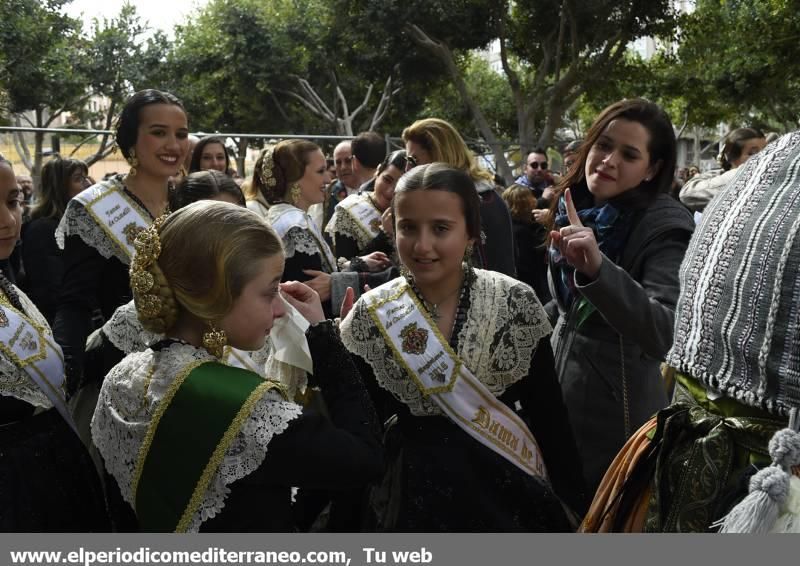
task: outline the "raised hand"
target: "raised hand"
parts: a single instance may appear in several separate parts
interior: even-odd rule
[[[309,323],[314,324],[326,319],[321,305],[320,298],[317,292],[307,285],[296,281],[289,281],[280,284],[281,291],[284,298],[304,316]]]
[[[331,276],[330,274],[315,270],[308,269],[302,271],[313,278],[305,282],[306,285],[317,292],[321,301],[326,301],[330,299],[331,293]]]
[[[578,215],[573,202],[570,189],[566,189],[565,194],[567,213],[570,224],[557,231],[550,231],[552,243],[558,247],[563,257],[579,272],[591,279],[596,278],[602,264],[602,254],[592,229],[583,226]]]

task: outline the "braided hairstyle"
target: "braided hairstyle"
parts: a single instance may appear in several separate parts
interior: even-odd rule
[[[144,328],[159,333],[166,333],[175,326],[179,316],[185,312],[203,321],[218,321],[227,314],[247,283],[258,275],[259,261],[283,252],[280,239],[271,227],[256,214],[243,207],[220,201],[202,200],[189,205],[156,222],[137,237],[135,255],[131,265],[131,285],[138,315]]]
[[[260,193],[269,204],[275,204],[289,201],[288,196],[292,185],[304,176],[306,167],[311,159],[311,154],[322,149],[316,144],[307,140],[297,139],[281,141],[273,147],[264,149],[256,162],[251,184],[245,191],[245,197],[249,200],[255,200]],[[274,183],[265,183],[269,179],[274,179]]]

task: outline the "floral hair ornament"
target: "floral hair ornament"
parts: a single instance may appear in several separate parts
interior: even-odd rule
[[[135,254],[130,266],[130,283],[134,296],[136,307],[143,315],[150,317],[158,317],[163,304],[157,290],[154,291],[155,281],[153,274],[147,269],[160,257],[161,247],[159,236],[159,229],[168,215],[164,214],[156,219],[149,227],[141,231],[136,237],[134,244]]]
[[[271,148],[266,150],[263,157],[261,170],[260,174],[260,178],[263,185],[269,187],[276,187],[277,182],[273,172],[275,165],[273,155],[275,151]]]

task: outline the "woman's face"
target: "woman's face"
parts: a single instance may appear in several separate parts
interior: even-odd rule
[[[79,168],[71,173],[68,183],[68,192],[67,196],[69,200],[90,186],[90,183],[86,172]]]
[[[227,163],[225,149],[220,143],[213,142],[205,145],[203,148],[200,158],[199,164],[201,170],[215,170],[226,174]]]
[[[166,178],[177,175],[189,151],[188,125],[186,114],[179,106],[165,103],[158,103],[145,106],[139,111],[139,124],[136,143],[133,147],[137,161],[137,173],[143,173],[151,177]]]
[[[655,174],[657,168],[650,165],[650,156],[648,148],[650,137],[648,130],[640,123],[622,118],[618,118],[611,121],[590,149],[586,162],[584,172],[590,192],[600,201],[605,201],[638,187],[643,181],[651,179]]]
[[[10,166],[6,164],[0,164],[0,259],[7,259],[12,253],[20,236],[23,194],[17,184],[15,176]]]
[[[297,203],[298,207],[305,210],[312,205],[324,202],[326,185],[331,181],[327,171],[326,160],[321,150],[316,150],[309,155],[309,161],[306,165],[304,175],[297,183],[300,188],[300,194],[301,202]]]
[[[402,262],[412,273],[420,288],[447,290],[454,288],[461,282],[462,262],[467,245],[471,242],[468,232],[461,198],[457,194],[441,190],[416,190],[398,193],[395,197],[394,212],[397,249]]]
[[[376,176],[374,187],[374,195],[376,204],[382,211],[388,208],[391,202],[397,182],[404,172],[399,169],[395,166],[390,164],[389,166]]]
[[[408,170],[416,166],[428,164],[433,162],[433,159],[429,151],[425,149],[415,141],[410,140],[406,142],[407,165],[406,169]]]
[[[763,150],[766,145],[766,138],[751,138],[743,142],[742,152],[739,158],[731,161],[731,168],[737,168],[743,164],[752,156]]]
[[[284,263],[283,253],[259,260],[257,264],[257,274],[244,287],[240,295],[234,300],[231,310],[220,320],[220,328],[225,331],[229,345],[242,350],[252,351],[262,348],[276,318],[283,316],[286,312],[279,290],[279,284],[283,275]]]

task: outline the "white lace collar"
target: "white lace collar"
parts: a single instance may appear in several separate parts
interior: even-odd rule
[[[204,350],[177,342],[158,352],[152,350],[131,354],[111,370],[102,387],[91,425],[92,438],[105,462],[106,468],[118,482],[123,498],[135,509],[132,486],[137,460],[146,432],[155,412],[175,378],[190,364],[216,360]],[[270,440],[285,430],[291,421],[299,416],[302,410],[300,406],[283,400],[276,391],[270,390],[259,400],[226,453],[187,531],[196,533],[204,521],[214,517],[223,509],[232,483],[256,470],[264,460]]]
[[[95,249],[105,258],[115,257],[127,266],[131,262],[128,253],[112,240],[86,209],[84,203],[95,199],[104,193],[115,191],[124,193],[125,189],[120,176],[116,176],[98,183],[86,189],[76,197],[70,200],[55,232],[55,236],[58,247],[64,250],[66,236],[77,235],[88,245]],[[149,212],[136,205],[145,220],[153,221]],[[131,200],[126,194],[125,199]]]
[[[337,205],[332,216],[324,230],[329,234],[334,235],[339,233],[356,241],[360,249],[366,247],[380,232],[380,224],[381,213],[377,208],[368,193],[359,193],[350,195]],[[371,218],[378,221],[377,229],[370,225],[370,233],[355,217],[352,207],[363,206],[369,207]]]
[[[533,290],[527,285],[500,273],[476,269],[476,278],[470,290],[470,305],[466,320],[458,335],[458,355],[475,376],[496,396],[501,395],[507,388],[527,375],[535,349],[541,339],[552,332],[546,315]],[[410,409],[412,414],[418,416],[443,414],[437,405],[423,396],[389,349],[366,309],[371,300],[388,296],[405,280],[401,277],[370,291],[361,297],[341,325],[341,338],[348,350],[364,359],[372,369],[377,383]]]
[[[53,407],[52,402],[37,384],[30,378],[26,372],[19,367],[5,355],[0,354],[0,395],[13,397],[41,408],[48,409]],[[16,287],[14,286],[26,315],[38,325],[45,329],[48,334],[52,335],[48,322],[28,297]]]

